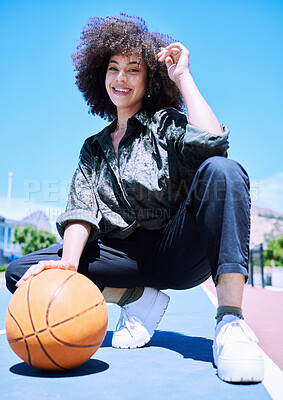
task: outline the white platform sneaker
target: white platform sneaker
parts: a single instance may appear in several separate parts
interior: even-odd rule
[[[168,295],[156,289],[148,287],[145,287],[142,296],[137,300],[122,307],[120,319],[117,325],[116,330],[113,335],[112,344],[113,348],[136,348],[141,347],[148,343],[153,335],[156,328],[161,319],[164,314],[170,299]]]
[[[218,369],[218,376],[223,380],[229,382],[261,382],[264,377],[264,362],[263,353],[257,344],[258,340],[254,333],[243,320],[233,315],[225,315],[216,327],[213,348],[214,362]]]

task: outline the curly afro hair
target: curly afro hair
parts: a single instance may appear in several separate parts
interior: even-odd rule
[[[143,105],[150,113],[166,107],[174,107],[181,111],[184,109],[183,99],[175,83],[169,78],[165,64],[158,61],[156,55],[159,51],[159,47],[164,47],[176,41],[167,35],[149,32],[146,23],[142,18],[121,13],[119,17],[94,18],[90,18],[82,33],[80,42],[77,47],[77,52],[71,56],[74,63],[76,73],[76,83],[90,108],[90,112],[110,121],[116,118],[117,114],[117,109],[108,96],[105,86],[105,77],[111,55],[120,54],[124,56],[129,56],[134,53],[143,58],[147,66],[147,92],[150,96],[145,95]]]

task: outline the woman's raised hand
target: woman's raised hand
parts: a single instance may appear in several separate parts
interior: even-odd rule
[[[173,43],[168,46],[164,48],[160,48],[160,51],[157,55],[159,62],[165,61],[166,66],[168,71],[169,78],[175,82],[178,86],[179,81],[181,80],[183,75],[189,73],[189,51],[179,42],[177,43]]]
[[[18,287],[23,283],[29,278],[34,275],[38,274],[44,270],[55,268],[64,269],[75,271],[77,270],[74,266],[64,262],[63,260],[59,260],[55,261],[56,260],[51,260],[49,261],[41,261],[37,264],[32,265],[25,273],[22,277],[17,283],[16,286]]]

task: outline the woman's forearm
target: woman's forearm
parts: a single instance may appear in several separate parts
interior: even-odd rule
[[[188,113],[190,124],[217,135],[222,133],[222,129],[215,115],[199,91],[190,73],[189,66],[189,51],[179,42],[177,43],[173,43],[165,48],[160,48],[160,51],[157,55],[160,62],[165,62],[168,72],[169,78],[173,80],[182,94]]]
[[[177,84],[178,87],[183,97],[188,112],[189,122],[193,125],[208,131],[215,134],[221,134],[221,127],[215,115],[212,110],[203,97],[199,91],[190,73],[186,72],[180,79]]]
[[[86,244],[91,230],[91,227],[89,223],[82,221],[75,221],[70,223],[69,223],[65,229],[64,234],[62,261],[67,264],[74,266],[77,270],[81,255]]]

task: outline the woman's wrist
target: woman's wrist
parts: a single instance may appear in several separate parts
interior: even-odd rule
[[[65,259],[62,257],[61,262],[63,266],[67,269],[69,268],[71,269],[75,268],[77,271],[79,264],[79,262],[77,260]]]
[[[180,91],[182,95],[187,89],[188,91],[189,86],[193,87],[193,85],[195,85],[193,78],[189,70],[189,69],[185,71],[179,76],[175,79],[175,83]]]
[[[65,230],[64,235],[62,262],[66,263],[66,266],[73,266],[77,271],[81,255],[89,236],[91,229],[90,224],[84,221],[75,221],[68,224]]]

